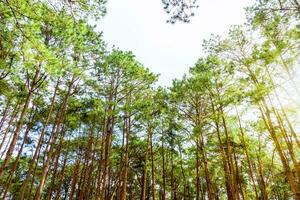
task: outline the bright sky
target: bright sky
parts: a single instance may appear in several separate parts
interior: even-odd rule
[[[137,60],[147,67],[153,72],[160,75],[159,84],[166,86],[171,85],[172,79],[182,77],[183,74],[188,72],[189,67],[193,66],[197,60],[202,54],[202,40],[209,38],[210,34],[214,34],[225,35],[231,25],[241,24],[245,22],[245,12],[243,8],[252,4],[255,0],[198,0],[200,5],[190,23],[186,24],[182,23],[170,24],[165,23],[168,17],[164,11],[160,0],[108,0],[107,7],[107,15],[98,23],[98,28],[103,31],[105,40],[110,47],[114,45],[122,50],[131,51],[136,55]]]

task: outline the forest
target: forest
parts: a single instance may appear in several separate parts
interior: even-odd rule
[[[25,200],[53,199],[106,200],[226,200],[300,200],[300,87],[300,19],[300,0],[258,0],[246,10],[247,24],[231,26],[226,37],[213,35],[202,43],[205,56],[200,58],[182,78],[174,80],[169,88],[157,85],[158,77],[136,59],[133,52],[123,51],[116,47],[109,49],[101,34],[90,22],[97,19],[100,23],[106,12],[106,0],[0,0],[0,199]],[[194,14],[189,11],[202,1],[174,0],[162,0],[162,8],[171,16],[167,23],[189,23]]]

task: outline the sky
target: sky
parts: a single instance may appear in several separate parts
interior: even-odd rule
[[[174,78],[181,78],[184,73],[188,73],[189,68],[193,66],[198,59],[203,56],[202,45],[203,40],[209,38],[211,34],[216,34],[225,36],[231,25],[236,25],[246,23],[244,8],[252,4],[255,0],[198,0],[200,6],[195,12],[195,16],[191,18],[191,23],[181,23],[169,24],[165,21],[169,18],[163,9],[161,0],[108,0],[107,7],[107,14],[97,25],[99,30],[103,32],[104,39],[109,47],[115,46],[124,51],[132,51],[137,60],[156,74],[160,74],[158,84],[164,86],[170,86]]]

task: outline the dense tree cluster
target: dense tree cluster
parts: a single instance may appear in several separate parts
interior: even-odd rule
[[[159,199],[210,200],[219,199],[242,200],[253,199],[300,200],[300,131],[299,100],[300,94],[297,79],[300,43],[299,4],[298,0],[282,1],[260,1],[247,10],[248,26],[232,26],[227,37],[213,36],[204,42],[205,57],[199,59],[186,76],[173,82],[170,88],[156,87],[156,81],[158,77],[137,61],[132,53],[116,49],[108,50],[100,34],[87,21],[92,17],[105,15],[105,2],[101,0],[58,1],[28,0],[2,0],[0,4],[0,181],[1,199],[84,199],[119,200],[132,199],[151,200]],[[164,1],[172,6],[179,2],[185,8],[189,8],[185,1]]]

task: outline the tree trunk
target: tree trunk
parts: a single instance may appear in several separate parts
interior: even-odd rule
[[[73,76],[71,81],[68,87],[68,90],[66,96],[65,96],[61,107],[60,114],[58,118],[54,134],[53,133],[53,137],[52,142],[51,142],[49,151],[44,153],[46,154],[47,153],[46,160],[43,166],[39,185],[36,191],[34,199],[37,200],[39,200],[41,196],[45,183],[48,171],[49,165],[52,157],[51,155],[51,151],[52,153],[55,146],[58,135],[60,130],[61,132],[61,125],[63,122],[65,115],[67,105],[71,92],[75,77]]]
[[[34,153],[33,157],[30,162],[29,165],[29,167],[27,171],[26,176],[21,186],[20,191],[20,199],[22,200],[24,199],[25,191],[27,187],[28,182],[30,178],[32,169],[36,164],[38,160],[38,156],[42,145],[42,143],[46,130],[47,127],[51,117],[54,104],[57,93],[57,91],[59,83],[59,79],[58,79],[55,87],[53,96],[52,97],[50,106],[48,114],[43,127],[41,131],[37,146]]]
[[[6,154],[4,161],[0,169],[0,179],[2,179],[6,169],[8,166],[9,162],[14,150],[22,128],[24,119],[25,119],[27,111],[33,95],[33,93],[36,89],[39,78],[40,70],[40,66],[36,69],[34,77],[30,85],[28,85],[28,93],[26,97],[24,105],[20,116],[18,121],[16,129],[11,142],[7,151]]]

